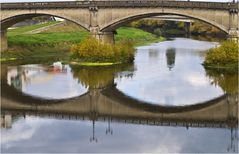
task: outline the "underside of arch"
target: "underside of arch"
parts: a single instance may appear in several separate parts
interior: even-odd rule
[[[2,20],[1,23],[1,30],[7,29],[8,28],[12,26],[17,23],[21,22],[27,19],[31,19],[35,17],[44,16],[51,16],[56,17],[67,20],[68,21],[72,22],[78,25],[88,31],[89,31],[89,27],[86,25],[82,23],[80,23],[77,21],[75,21],[71,19],[64,17],[52,14],[38,13],[30,13],[28,14],[23,14],[12,16]]]
[[[157,16],[168,15],[175,15],[185,17],[192,19],[198,20],[213,26],[216,27],[221,30],[227,34],[229,33],[227,28],[222,25],[219,24],[213,21],[209,20],[199,17],[192,16],[178,13],[142,13],[144,14],[140,14],[132,16],[128,16],[124,18],[123,18],[113,21],[107,25],[102,27],[101,30],[102,31],[113,31],[127,23],[137,20],[141,19],[146,18]]]

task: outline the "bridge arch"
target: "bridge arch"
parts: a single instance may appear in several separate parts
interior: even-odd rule
[[[57,14],[57,12],[47,12],[31,13],[31,10],[30,13],[24,11],[24,12],[19,13],[15,13],[15,12],[11,14],[9,11],[9,14],[3,14],[0,22],[1,28],[1,51],[3,51],[7,50],[8,46],[7,33],[7,29],[15,24],[25,20],[40,16],[51,16],[56,17],[67,20],[68,21],[72,22],[88,31],[90,31],[90,28],[88,24],[87,23],[80,20],[78,19],[80,18],[76,18],[65,15],[61,13],[62,14]]]
[[[192,19],[193,19],[206,23],[215,27],[216,27],[221,30],[227,34],[229,34],[229,31],[227,27],[209,19],[207,19],[201,16],[191,15],[185,13],[171,12],[149,12],[145,13],[142,13],[134,15],[127,16],[113,20],[110,22],[102,26],[102,27],[100,30],[104,32],[105,31],[113,31],[120,27],[126,23],[128,23],[137,20],[150,17],[166,15],[175,15],[185,17]]]
[[[5,30],[10,27],[17,23],[18,23],[27,19],[30,19],[35,17],[44,16],[51,16],[60,18],[74,23],[78,25],[88,31],[89,31],[89,28],[88,24],[85,23],[81,21],[77,20],[74,18],[68,17],[63,15],[59,15],[52,13],[22,13],[24,14],[19,14],[10,16],[1,20],[0,22],[1,24],[1,31]]]

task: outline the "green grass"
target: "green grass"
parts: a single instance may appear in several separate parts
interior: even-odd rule
[[[28,35],[16,35],[18,36],[11,35],[8,37],[8,41],[10,46],[39,46],[37,45],[44,46],[51,46],[56,45],[60,43],[77,43],[81,41],[83,39],[88,36],[88,32],[86,31],[80,31],[82,32],[78,32],[64,33],[65,32],[57,33],[43,33]]]
[[[12,59],[27,59],[34,58],[32,59],[43,58],[50,58],[48,57],[63,59],[67,59],[69,55],[69,50],[72,44],[80,42],[88,36],[89,36],[89,32],[72,24],[67,23],[67,24],[58,25],[53,29],[49,29],[40,33],[36,34],[25,34],[26,32],[54,24],[59,23],[59,21],[53,21],[47,23],[21,27],[14,29],[9,30],[7,36],[8,34],[8,39],[9,51],[1,53],[1,61],[6,61]],[[122,27],[117,30],[117,35],[115,35],[116,42],[119,42],[123,40],[129,40],[134,41],[135,45],[139,45],[146,44],[154,42],[162,41],[165,39],[161,37],[159,38],[152,34],[136,28],[126,27]]]
[[[25,34],[19,35],[20,34],[15,32],[7,36],[9,37],[8,38],[9,44],[11,46],[39,46],[37,45],[43,46],[43,45],[47,46],[51,46],[56,45],[63,42],[66,43],[77,43],[88,36],[89,32],[81,30],[82,31],[74,32],[64,32],[54,33],[56,32],[48,33],[29,34]],[[159,38],[152,34],[136,28],[126,27],[122,27],[117,30],[117,35],[115,36],[116,40],[116,42],[118,41],[125,40],[129,40],[134,41],[136,45],[145,44],[146,44],[150,42],[162,41],[165,39],[161,37]],[[34,27],[30,26],[28,26],[32,28],[22,28],[26,33],[25,29],[29,29],[34,30],[32,29]],[[18,35],[14,35],[14,33],[19,34]],[[24,31],[22,30],[20,30],[19,31]]]
[[[60,22],[58,21],[52,21],[50,22],[49,22],[41,24],[32,25],[28,26],[20,27],[14,29],[10,29],[8,30],[8,34],[6,35],[11,36],[20,35],[27,32],[40,28],[44,27],[58,23]]]
[[[70,22],[69,22],[65,21],[67,22],[62,22],[62,24],[55,25],[54,28],[51,28],[43,31],[42,33],[52,33],[67,32],[76,32],[85,31],[85,29],[74,23]]]
[[[151,33],[144,31],[140,29],[129,27],[122,27],[118,29],[117,30],[117,35],[115,37],[116,41],[125,40],[130,40],[134,42],[135,42],[136,45],[140,45],[149,43],[162,41],[165,40],[163,37],[158,37],[155,35]]]
[[[11,50],[1,53],[1,61],[16,60],[16,59],[20,60],[25,59],[29,59],[46,58],[55,58],[53,59],[62,58],[66,58],[69,56],[69,52],[66,52],[67,48],[65,48],[61,46],[62,47],[56,48],[49,47],[39,48],[35,49],[34,47],[24,48],[14,48],[14,50]]]
[[[17,60],[17,58],[0,58],[0,62],[9,61]]]

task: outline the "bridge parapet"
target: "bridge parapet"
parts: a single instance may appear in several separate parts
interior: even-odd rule
[[[94,7],[94,6],[106,8],[107,7],[168,7],[187,8],[191,8],[212,9],[233,10],[239,11],[238,10],[238,3],[229,3],[209,2],[197,2],[177,1],[166,1],[158,0],[160,1],[151,0],[143,1],[145,0],[128,1],[125,0],[121,1],[80,1],[60,2],[38,2],[18,3],[1,3],[1,8],[2,10],[7,9],[42,9],[47,8],[45,9],[54,8],[87,8]]]

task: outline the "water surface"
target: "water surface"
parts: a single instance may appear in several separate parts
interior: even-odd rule
[[[172,152],[177,153],[184,152],[204,152],[208,153],[227,152],[238,152],[237,124],[238,120],[238,75],[204,69],[202,65],[205,53],[208,49],[214,47],[217,43],[179,38],[174,40],[157,43],[137,48],[134,64],[121,65],[110,67],[84,67],[54,64],[17,64],[2,66],[1,81],[2,94],[1,99],[1,152],[25,153],[46,152],[63,152],[67,153],[71,152]]]

